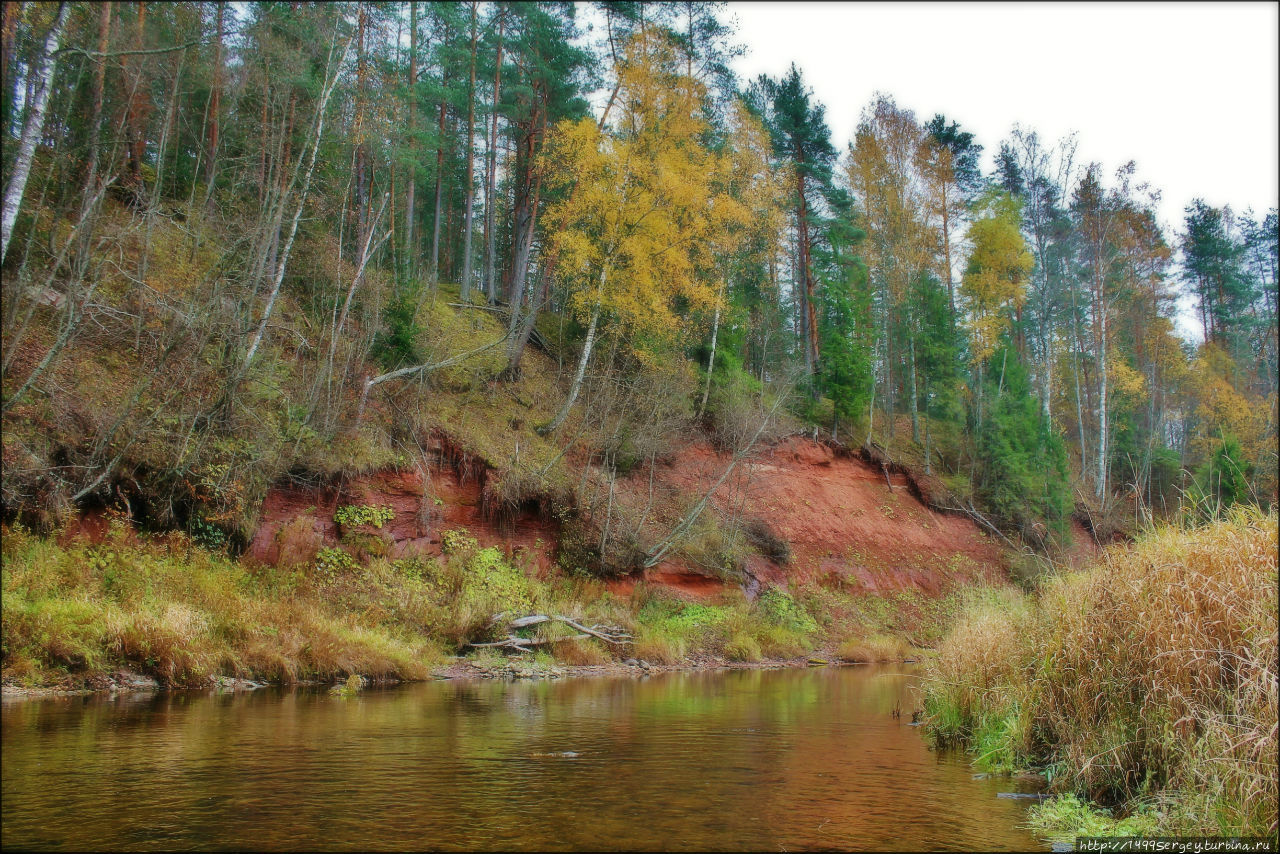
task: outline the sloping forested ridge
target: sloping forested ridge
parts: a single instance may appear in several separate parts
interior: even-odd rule
[[[738,48],[716,4],[599,3],[590,35],[572,3],[140,3],[6,3],[3,8],[3,513],[49,529],[84,507],[114,506],[151,529],[184,529],[213,543],[246,543],[269,484],[417,465],[434,435],[492,468],[487,498],[510,509],[535,499],[582,520],[598,565],[648,561],[680,539],[629,543],[611,522],[614,478],[669,455],[697,430],[734,457],[786,431],[816,431],[911,469],[939,504],[980,512],[1007,535],[1044,551],[1064,544],[1073,512],[1103,537],[1157,518],[1213,514],[1236,502],[1275,504],[1277,489],[1277,216],[1192,203],[1177,234],[1164,234],[1133,164],[1113,174],[1076,159],[1073,138],[1051,143],[1025,128],[998,142],[995,174],[982,174],[976,137],[944,115],[923,120],[885,95],[866,107],[849,150],[835,151],[824,115],[796,67],[779,79],[736,80],[727,67]],[[1175,303],[1190,295],[1203,340],[1192,344],[1175,334]]]

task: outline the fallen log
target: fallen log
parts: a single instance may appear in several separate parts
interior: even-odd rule
[[[502,640],[490,642],[469,642],[464,645],[476,648],[484,647],[523,650],[529,647],[561,642],[565,640],[578,640],[593,637],[613,645],[619,645],[633,642],[631,635],[623,631],[620,627],[595,625],[590,627],[568,617],[560,615],[535,614],[510,619],[506,621],[508,637]],[[549,622],[554,620],[563,623],[583,634],[570,637],[538,640],[520,637],[514,633],[520,629]],[[490,626],[498,626],[508,614],[503,612],[493,616],[490,622]]]
[[[565,623],[571,627],[607,642],[615,645],[632,642],[630,636],[613,627],[596,627],[599,628],[608,628],[613,630],[616,637],[611,637],[587,627],[577,622],[566,617],[557,615],[555,619]]]
[[[505,648],[520,651],[526,651],[530,647],[547,645],[566,641],[587,639],[590,635],[584,634],[548,639],[539,639],[521,638],[517,636],[509,636],[501,641],[491,642],[469,642],[464,645],[475,648]]]

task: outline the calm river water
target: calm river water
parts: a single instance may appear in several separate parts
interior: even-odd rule
[[[736,850],[769,851],[885,849],[1049,850],[1021,826],[1029,801],[996,797],[1020,788],[1011,780],[978,780],[962,755],[931,752],[908,716],[918,702],[911,667],[859,667],[800,670],[673,673],[638,679],[577,678],[546,682],[459,681],[412,684],[343,699],[319,690],[263,690],[233,695],[191,692],[7,702],[3,706],[2,843],[5,848],[100,850],[246,849],[251,850]],[[901,720],[890,716],[896,703],[907,712]]]

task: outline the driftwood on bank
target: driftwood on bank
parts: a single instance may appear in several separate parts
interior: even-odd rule
[[[507,620],[508,636],[502,640],[490,642],[469,642],[465,645],[474,648],[503,648],[518,651],[526,651],[533,647],[547,645],[572,640],[581,640],[592,637],[614,645],[633,643],[632,636],[619,627],[596,625],[589,627],[566,616],[535,614]],[[557,621],[577,630],[580,634],[558,638],[540,639],[519,637],[515,632],[520,629],[553,621]],[[503,613],[495,616],[490,625],[499,625],[507,615]]]

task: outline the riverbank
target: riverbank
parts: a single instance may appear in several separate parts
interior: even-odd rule
[[[1197,529],[1158,529],[1131,546],[1112,547],[1088,571],[1051,578],[1034,597],[1007,590],[971,607],[942,644],[928,670],[925,706],[936,741],[967,745],[980,768],[998,773],[1027,767],[1044,769],[1059,797],[1032,810],[1035,827],[1052,835],[1275,836],[1277,827],[1277,515],[1249,511]]]
[[[922,658],[911,657],[879,660],[874,662],[843,660],[835,653],[821,651],[807,657],[746,662],[717,659],[688,660],[675,664],[654,664],[644,660],[630,659],[592,665],[548,664],[523,657],[460,657],[441,667],[432,670],[427,680],[402,680],[391,678],[369,683],[375,687],[386,687],[409,681],[442,681],[492,679],[528,680],[578,678],[638,678],[667,673],[800,669],[815,667],[838,667],[865,664],[918,663]],[[0,697],[6,700],[50,698],[165,691],[171,688],[142,673],[122,670],[85,678],[86,687],[24,686],[6,680],[0,684]],[[217,692],[243,692],[272,687],[273,683],[248,678],[209,675],[205,688]],[[319,680],[296,680],[290,686],[330,684]],[[344,686],[345,679],[333,682],[333,688]],[[200,690],[190,686],[176,690]]]
[[[605,583],[514,562],[495,548],[482,548],[463,530],[447,532],[447,553],[438,559],[370,559],[361,564],[322,557],[313,565],[283,569],[237,562],[180,534],[144,538],[117,521],[97,543],[78,537],[41,537],[19,528],[3,531],[3,679],[6,695],[174,688],[215,688],[229,680],[282,684],[340,682],[355,674],[374,682],[424,680],[499,673],[621,674],[686,669],[799,666],[815,655],[827,661],[891,661],[911,657],[913,649],[937,640],[959,608],[960,592],[928,598],[913,590],[880,595],[853,594],[814,583],[768,590],[752,599],[734,586],[712,599],[692,599],[675,590],[639,584],[626,596],[615,595]],[[470,645],[500,639],[491,615],[502,614],[560,614],[584,625],[616,627],[628,642],[611,644],[550,621],[518,632],[533,648],[518,657]]]

